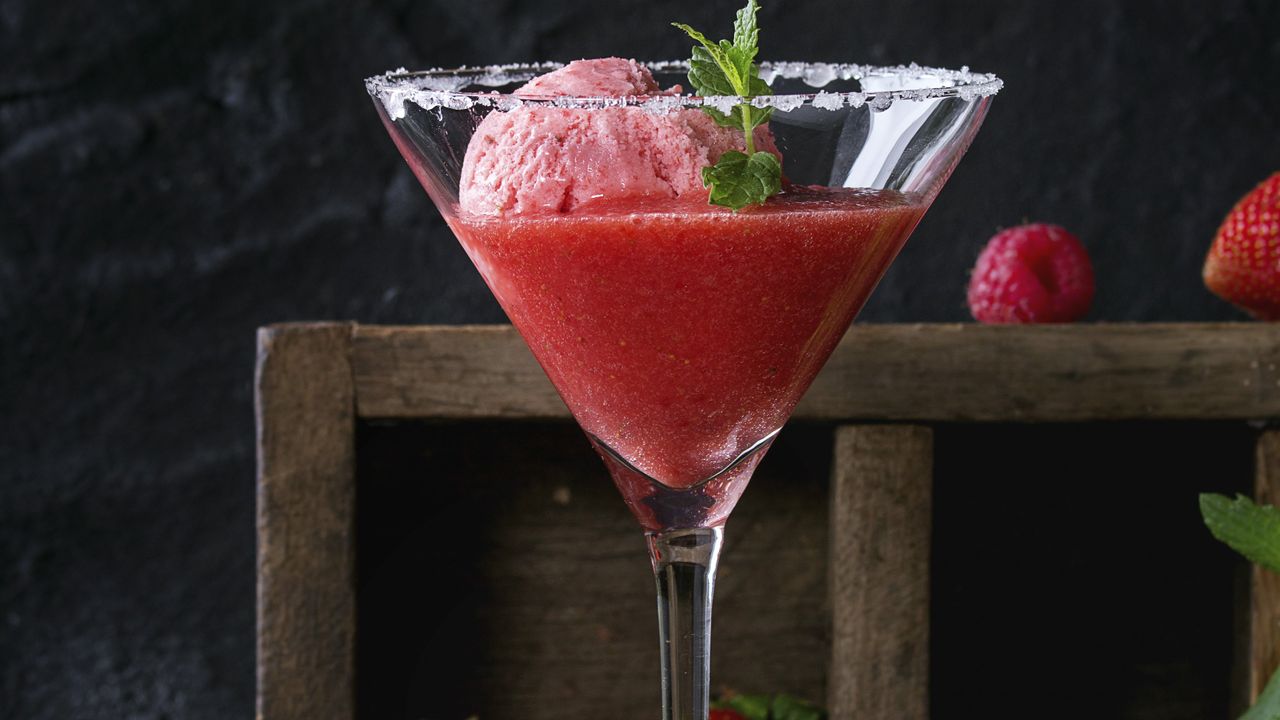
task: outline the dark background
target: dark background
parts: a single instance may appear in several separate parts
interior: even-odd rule
[[[516,2],[507,0],[131,2],[0,0],[0,519],[0,718],[222,718],[250,716],[253,691],[253,443],[251,401],[254,328],[272,322],[314,318],[389,323],[499,322],[503,318],[384,134],[359,80],[384,69],[617,55],[651,58],[683,57],[688,45],[667,23],[675,18],[709,30],[724,31],[739,2]],[[1236,199],[1280,166],[1280,4],[1258,0],[1210,2],[948,2],[941,0],[854,2],[774,0],[762,11],[764,57],[891,63],[911,61],[997,72],[1007,82],[973,148],[862,316],[871,321],[964,321],[963,289],[973,258],[993,230],[1029,219],[1059,222],[1081,235],[1095,260],[1099,289],[1091,320],[1240,320],[1201,287],[1198,267],[1218,222]]]

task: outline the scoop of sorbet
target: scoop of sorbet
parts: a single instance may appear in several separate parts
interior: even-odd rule
[[[514,93],[522,97],[619,97],[633,95],[639,96],[663,94],[649,70],[634,60],[615,58],[574,61],[559,69],[532,79]]]
[[[594,201],[646,197],[670,198],[707,197],[700,170],[715,163],[726,150],[744,150],[742,130],[721,127],[699,108],[657,112],[637,107],[617,107],[593,109],[523,106],[507,112],[492,112],[480,123],[466,151],[460,181],[460,206],[466,213],[483,214],[569,212]],[[648,69],[633,60],[608,58],[577,61],[534,79],[516,91],[519,97],[624,97],[679,93],[679,86],[663,92]],[[780,157],[766,124],[755,129],[755,145]]]

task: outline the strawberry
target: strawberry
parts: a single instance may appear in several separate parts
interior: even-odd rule
[[[745,716],[733,710],[727,709],[713,709],[709,711],[708,720],[746,720]]]
[[[971,313],[978,321],[986,323],[1050,323],[1075,321],[1087,313],[1094,294],[1094,276],[1087,252],[1079,239],[1058,225],[1030,224],[1004,230],[991,238],[979,257],[971,277],[967,296]]]
[[[1206,285],[1213,293],[1245,310],[1260,320],[1280,320],[1280,172],[1276,172],[1240,200],[1228,214],[1218,230],[1205,262],[1202,275]]]

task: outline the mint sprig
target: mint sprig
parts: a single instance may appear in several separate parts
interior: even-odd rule
[[[1259,506],[1243,495],[1239,495],[1233,500],[1218,494],[1202,494],[1199,499],[1201,513],[1206,525],[1214,536],[1250,560],[1275,572],[1280,572],[1280,511],[1271,506]]]
[[[781,167],[773,153],[755,150],[754,129],[768,120],[774,109],[754,107],[749,101],[752,97],[772,95],[771,87],[760,77],[757,63],[759,31],[757,21],[759,6],[757,0],[748,0],[747,6],[737,12],[732,40],[710,41],[704,34],[685,24],[673,23],[698,43],[692,50],[688,79],[699,96],[737,96],[744,99],[727,113],[712,107],[703,108],[720,126],[742,128],[746,153],[732,151],[724,153],[716,164],[702,170],[704,186],[711,188],[710,203],[738,210],[747,205],[762,203],[781,189]]]

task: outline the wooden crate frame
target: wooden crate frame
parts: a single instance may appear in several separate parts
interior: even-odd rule
[[[928,710],[929,545],[933,446],[929,422],[1027,422],[1117,420],[1264,420],[1280,416],[1280,325],[1237,324],[1136,324],[1008,327],[969,325],[863,325],[852,328],[795,412],[796,418],[836,422],[830,509],[832,641],[828,681],[831,712],[835,718],[927,718]],[[259,331],[256,382],[258,477],[257,717],[267,720],[355,719],[355,432],[357,419],[567,418],[569,414],[517,334],[508,326],[383,327],[341,323],[272,325]],[[1280,661],[1280,576],[1253,569],[1247,609],[1240,609],[1241,701],[1255,698]],[[1280,431],[1261,430],[1256,445],[1255,495],[1263,502],[1280,500]],[[887,534],[859,532],[872,521],[889,525]],[[896,659],[895,673],[877,671],[888,657]]]

